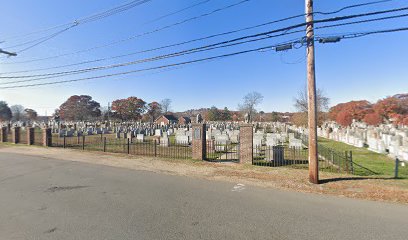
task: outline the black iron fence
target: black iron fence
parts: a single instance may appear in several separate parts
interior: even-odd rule
[[[233,143],[229,141],[219,142],[212,140],[208,140],[206,144],[207,144],[206,149],[206,160],[212,162],[239,162],[239,144],[237,143]]]
[[[167,158],[184,159],[190,159],[192,156],[192,152],[191,145],[187,142],[165,141],[161,141],[157,139],[153,140],[138,141],[137,139],[123,138],[118,139],[109,137],[105,137],[102,135],[97,135],[69,137],[61,137],[54,135],[52,139],[52,146],[73,149],[92,151],[97,151],[115,153],[121,153],[133,155],[147,156]]]
[[[253,165],[274,167],[287,166],[295,168],[308,168],[308,158],[309,156],[308,149],[302,148],[295,148],[284,145],[278,146],[273,146],[259,145],[254,147],[253,156]],[[346,153],[341,154],[341,153],[332,149],[319,146],[319,170],[326,171],[344,173],[354,173],[353,167],[354,167],[351,157]]]

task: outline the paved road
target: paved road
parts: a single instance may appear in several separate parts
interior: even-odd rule
[[[167,175],[73,162],[12,154],[0,153],[0,239],[98,239],[178,239],[311,239],[371,239],[408,239],[408,207],[403,205],[389,204],[316,195],[281,191],[198,179]]]

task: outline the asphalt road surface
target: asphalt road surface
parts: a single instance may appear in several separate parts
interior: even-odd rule
[[[408,206],[366,201],[253,187],[230,183],[175,176],[89,164],[21,155],[0,153],[0,239],[10,240],[15,239],[116,239],[231,239],[235,240],[240,239],[351,239],[355,240],[370,239],[408,239]]]

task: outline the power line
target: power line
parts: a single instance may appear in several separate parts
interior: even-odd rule
[[[301,24],[298,24],[287,27],[274,30],[266,32],[256,34],[242,37],[214,44],[208,45],[203,47],[195,48],[191,50],[186,50],[181,52],[165,55],[164,54],[165,58],[169,57],[179,56],[179,54],[184,54],[191,51],[196,51],[200,49],[204,49],[215,46],[225,44],[242,40],[249,38],[259,37],[270,34],[289,30],[305,26],[306,22]],[[131,62],[123,63],[114,65],[106,66],[95,67],[77,70],[68,71],[53,73],[42,74],[21,76],[10,76],[0,77],[4,79],[21,78],[28,78],[46,76],[51,76],[83,73],[89,71],[100,70],[109,68],[113,68],[121,66],[125,66],[137,63],[140,63],[140,61],[133,61]],[[336,21],[353,18],[370,15],[377,14],[380,12],[372,12],[368,13],[353,15],[332,18],[317,20],[313,23],[329,22]],[[334,26],[325,26],[319,28],[325,28],[332,27]],[[157,56],[156,58],[149,58],[155,60],[156,60]],[[9,83],[16,83],[14,82],[6,82]],[[375,21],[373,19],[369,21]],[[346,23],[349,24],[354,24],[352,23]],[[40,80],[45,79],[44,77]],[[254,41],[259,41],[258,39]]]
[[[137,0],[140,2],[137,2],[131,6],[125,7],[127,8],[122,8],[109,13],[108,12],[97,16],[81,20],[77,20],[70,26],[49,36],[38,39],[37,38],[38,42],[23,49],[16,51],[19,53],[24,52],[41,44],[51,39],[56,37],[61,34],[81,24],[81,25],[84,24],[102,19],[127,10],[134,7],[148,2],[152,0]],[[26,44],[21,44],[24,45],[28,45]]]
[[[128,10],[148,1],[152,1],[150,0],[132,0],[132,1],[113,8],[104,11],[100,13],[93,14],[89,16],[80,18],[68,23],[58,25],[44,29],[39,30],[24,34],[10,37],[3,38],[3,43],[4,41],[5,40],[12,39],[21,38],[39,33],[46,32],[59,28],[63,27],[67,27],[75,25],[88,23],[88,22],[97,20],[108,17],[115,14]]]
[[[74,52],[63,54],[58,55],[50,57],[24,61],[11,63],[2,63],[4,64],[8,64],[25,63],[34,62],[62,57],[91,51],[102,48],[108,47],[114,45],[131,40],[137,38],[155,33],[186,23],[195,20],[214,14],[219,12],[242,4],[251,1],[249,0],[241,0],[239,2],[225,6],[221,8],[218,8],[209,12],[196,16],[159,28],[123,39],[118,40],[102,45]]]
[[[273,49],[277,47],[283,45],[282,44],[268,46],[242,51],[205,58],[197,59],[189,61],[170,64],[147,68],[116,73],[90,77],[76,79],[56,81],[43,83],[20,85],[4,87],[0,87],[0,89],[8,89],[29,87],[36,86],[52,85],[57,84],[72,82],[83,81],[87,80],[104,78],[109,77],[121,75],[127,75],[133,73],[153,70],[173,67],[186,65],[189,64],[211,60],[219,59],[221,58],[239,55],[247,53],[266,50]],[[376,34],[390,33],[395,32],[408,31],[408,26],[403,28],[389,29],[372,31],[370,32],[361,32],[342,36],[343,39],[348,39],[361,37]],[[301,40],[294,40],[290,43],[294,44],[300,41],[303,41],[303,37]],[[318,41],[318,36],[315,40]]]
[[[137,35],[132,36],[128,38],[115,41],[107,44],[94,47],[74,52],[63,54],[61,54],[49,57],[35,59],[17,62],[7,63],[2,64],[15,64],[35,62],[40,61],[52,59],[86,52],[118,44],[122,42],[128,41],[138,37],[144,36],[153,33],[190,21],[205,16],[207,16],[216,12],[217,12],[243,3],[247,1],[242,1],[235,4],[230,5],[199,16],[190,18],[177,23],[173,24],[148,32]],[[216,34],[207,38],[196,39],[198,40],[202,40],[210,38],[224,35],[260,27],[272,24],[289,20],[305,16],[305,14],[300,14],[289,17],[250,27],[245,28],[220,34]],[[381,1],[377,1],[347,6],[335,11],[331,12],[316,12],[316,14],[328,15],[340,12],[347,9],[376,4],[392,1],[393,0],[383,0]],[[195,41],[194,39],[193,41],[189,41],[184,43],[183,44]],[[170,45],[169,47],[176,46],[174,45]]]
[[[242,51],[210,57],[204,58],[188,61],[170,64],[160,66],[141,69],[117,73],[103,75],[76,79],[56,81],[52,82],[21,85],[5,87],[0,87],[0,89],[4,89],[19,88],[37,86],[50,85],[62,83],[73,82],[104,78],[109,77],[121,75],[127,75],[133,73],[153,70],[166,68],[186,65],[189,64],[201,62],[218,59],[233,56],[239,55],[247,53],[260,51],[273,48],[280,45],[280,44],[276,45],[273,45]]]
[[[287,32],[283,33],[272,36],[270,35],[264,36],[260,38],[238,42],[236,41],[244,40],[248,38],[247,36],[236,39],[230,40],[208,45],[186,50],[164,55],[129,62],[111,65],[90,68],[70,71],[56,73],[42,74],[27,76],[5,77],[0,78],[24,78],[41,77],[33,79],[4,82],[0,83],[0,85],[15,83],[28,82],[42,80],[51,78],[84,73],[92,71],[100,70],[104,70],[112,68],[122,67],[132,65],[154,61],[191,54],[201,52],[222,48],[223,48],[249,43],[268,39],[287,35],[301,32],[304,30],[297,30],[299,31]]]
[[[46,68],[44,68],[28,70],[12,72],[2,73],[4,74],[21,73],[25,72],[29,72],[45,70],[56,69],[66,67],[79,65],[96,62],[102,61],[119,58],[138,54],[143,52],[148,52],[160,49],[167,48],[170,46],[175,46],[180,45],[185,43],[184,41],[183,43],[175,44],[157,48],[127,54],[114,56],[113,57],[105,58],[98,59],[94,60],[71,64]],[[315,29],[321,29],[330,28],[355,24],[367,23],[369,22],[380,21],[399,18],[404,17],[408,17],[408,14],[401,14],[403,15],[398,15],[386,17],[372,19],[357,21],[331,25],[315,27]],[[3,78],[23,78],[26,76],[10,77],[4,76],[6,77],[0,77],[0,79]],[[189,41],[186,42],[196,41],[197,39]],[[203,38],[201,38],[197,40],[201,40]],[[302,31],[298,31],[296,32],[300,32]]]
[[[212,0],[206,0],[202,1],[195,3],[194,4],[181,9],[164,15],[160,17],[156,18],[145,23],[146,24],[148,24],[159,21],[163,19],[177,14],[190,9],[204,4],[209,2]]]

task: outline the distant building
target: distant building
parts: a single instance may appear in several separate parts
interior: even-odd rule
[[[178,119],[178,123],[182,125],[186,125],[191,123],[191,118],[187,117],[181,117]]]
[[[163,115],[161,116],[155,120],[155,123],[161,125],[174,124],[178,122],[178,119],[173,115]]]

